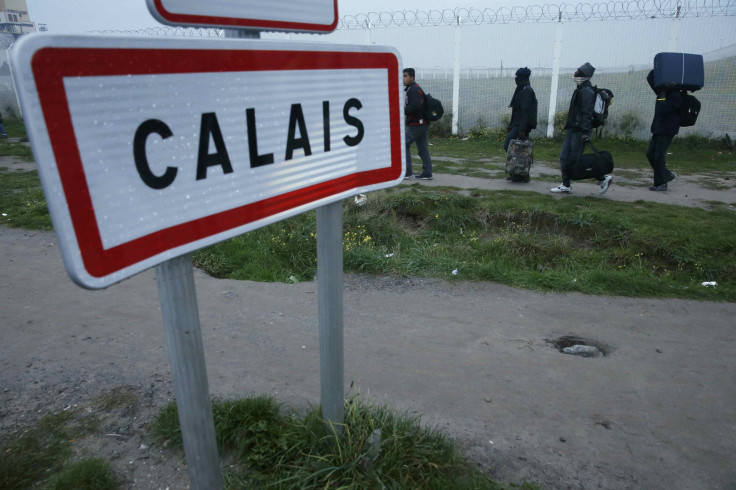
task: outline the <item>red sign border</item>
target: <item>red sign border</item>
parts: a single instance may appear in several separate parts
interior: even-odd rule
[[[338,9],[337,0],[334,0],[334,18],[332,24],[316,24],[310,23],[278,21],[270,20],[198,15],[181,14],[170,12],[163,7],[162,0],[153,0],[154,7],[163,20],[173,24],[177,24],[203,26],[216,26],[234,28],[247,28],[252,29],[298,31],[321,32],[331,32],[335,30],[338,23]]]
[[[244,50],[45,47],[33,53],[31,66],[45,123],[84,267],[91,277],[102,278],[172,249],[210,237],[328,197],[362,187],[397,180],[402,174],[401,133],[400,129],[401,113],[398,103],[389,106],[391,167],[360,172],[166,228],[108,249],[103,246],[77,143],[63,81],[65,77],[108,76],[297,70],[387,69],[389,100],[399,101],[399,74],[398,60],[394,54],[383,52]]]

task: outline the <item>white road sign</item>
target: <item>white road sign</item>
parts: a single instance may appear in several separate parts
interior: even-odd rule
[[[158,40],[38,35],[23,36],[13,47],[11,59],[34,154],[67,269],[77,284],[98,289],[179,255],[305,211],[361,193],[398,184],[403,177],[403,126],[399,53],[387,48],[238,40]]]
[[[325,33],[334,31],[338,22],[337,0],[212,0],[208,1],[196,0],[147,0],[148,7],[154,17],[162,23],[174,25],[209,26],[242,29],[252,29],[282,31],[317,32]]]

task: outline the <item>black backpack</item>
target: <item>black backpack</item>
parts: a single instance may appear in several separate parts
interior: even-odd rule
[[[682,103],[680,110],[680,127],[687,127],[695,125],[701,108],[701,103],[696,97],[684,91],[681,91]]]
[[[594,86],[595,98],[592,122],[592,127],[597,128],[604,125],[608,116],[608,107],[612,104],[612,100],[614,96],[611,90]]]
[[[425,111],[424,116],[426,120],[432,121],[436,121],[440,119],[444,114],[444,110],[441,101],[433,97],[429,93],[425,93]]]

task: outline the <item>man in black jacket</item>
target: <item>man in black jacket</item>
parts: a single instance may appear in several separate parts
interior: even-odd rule
[[[535,93],[530,84],[530,80],[531,70],[526,67],[517,69],[515,79],[516,87],[509,106],[512,110],[511,119],[507,129],[507,137],[504,144],[504,149],[508,150],[510,140],[515,139],[526,139],[532,129],[536,128],[537,124],[537,99]]]
[[[424,180],[433,180],[431,158],[429,153],[428,134],[429,121],[425,118],[425,99],[423,90],[415,81],[415,69],[406,67],[403,71],[403,83],[405,87],[404,110],[406,118],[405,133],[406,157],[407,165],[405,179],[415,178],[412,169],[410,146],[412,142],[416,142],[417,149],[422,162],[422,172],[416,178]]]
[[[530,84],[530,80],[531,70],[526,67],[517,69],[515,76],[516,87],[509,106],[512,110],[511,119],[507,128],[507,136],[503,146],[507,152],[511,140],[516,139],[526,140],[531,130],[537,127],[537,113],[538,103],[535,93]],[[512,175],[506,178],[507,181],[522,182],[529,182],[529,177],[522,178],[517,176]]]
[[[652,69],[647,76],[647,81],[657,96],[654,117],[650,128],[652,135],[646,155],[654,174],[653,179],[653,185],[648,190],[653,191],[668,191],[667,183],[676,177],[667,167],[665,156],[674,136],[678,134],[680,126],[680,111],[682,104],[682,98],[678,89],[674,87],[661,87],[657,90],[654,86],[654,72]]]
[[[562,181],[561,185],[550,190],[554,193],[571,193],[572,189],[569,175],[572,167],[582,155],[585,145],[590,139],[592,131],[592,122],[595,99],[595,92],[590,81],[596,69],[590,63],[586,62],[577,69],[573,76],[577,87],[572,95],[565,127],[566,135],[563,141],[560,157],[560,162]],[[610,174],[599,178],[600,189],[599,193],[604,194],[612,181]]]

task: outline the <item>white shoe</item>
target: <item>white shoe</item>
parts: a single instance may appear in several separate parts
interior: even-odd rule
[[[549,190],[553,193],[568,193],[568,194],[572,192],[572,190],[571,186],[566,186],[561,184],[560,186],[551,189]]]
[[[606,175],[603,181],[600,182],[600,187],[599,194],[604,194],[608,189],[610,185],[613,181],[612,176],[608,175]]]

